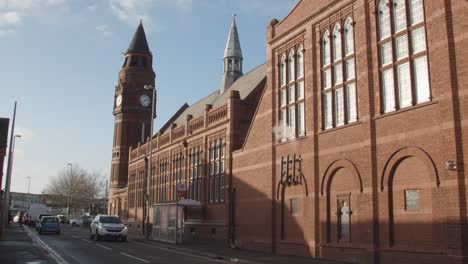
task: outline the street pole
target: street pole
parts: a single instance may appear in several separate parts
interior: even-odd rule
[[[6,178],[4,190],[4,194],[2,207],[0,213],[3,220],[0,220],[1,230],[0,230],[2,234],[5,232],[3,232],[9,217],[8,215],[9,199],[9,188],[11,165],[11,161],[12,157],[11,157],[13,141],[16,116],[16,112],[17,102],[15,101],[14,107],[14,111],[13,115],[12,124],[10,135],[9,156],[8,154],[7,167]],[[1,187],[1,182],[0,185]]]
[[[31,179],[29,176],[25,178],[29,179],[28,180],[28,185],[27,194],[28,192],[27,199],[27,207],[29,211],[30,203],[30,194],[29,196],[30,190],[30,179]]]
[[[70,199],[71,199],[70,195],[71,191],[71,187],[69,186],[68,186],[67,203],[67,220],[70,221]],[[72,170],[72,163],[67,163],[67,166],[70,166],[70,179],[69,184],[71,183],[70,180],[71,182]]]
[[[27,191],[28,195],[30,192],[30,177],[29,176],[25,178],[29,179],[28,180],[28,187]]]
[[[155,111],[156,103],[156,98],[157,94],[156,91],[156,87],[155,87],[151,85],[146,85],[145,84],[144,89],[153,91],[152,92],[151,105],[152,110],[151,111],[151,117],[150,136],[149,143],[150,151],[149,149],[148,169],[147,181],[146,204],[146,239],[149,239],[150,232],[149,228],[150,226],[149,222],[150,190],[151,185],[152,167],[152,140],[153,134],[154,120],[156,117]]]
[[[105,195],[105,208],[104,213],[107,214],[108,214],[108,207],[107,209],[108,204],[107,206],[108,200],[108,180],[106,180],[106,184]]]

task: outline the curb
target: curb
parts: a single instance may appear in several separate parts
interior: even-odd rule
[[[23,226],[23,229],[26,230],[27,235],[32,238],[33,246],[38,247],[42,250],[46,252],[50,257],[53,260],[58,264],[68,264],[68,262],[59,255],[56,251],[51,248],[36,235],[27,227]]]
[[[252,261],[221,255],[207,252],[178,247],[173,246],[158,242],[154,242],[146,240],[134,240],[142,243],[155,245],[166,248],[171,250],[184,252],[187,253],[204,257],[219,260],[236,263],[258,264],[264,264],[261,262]]]

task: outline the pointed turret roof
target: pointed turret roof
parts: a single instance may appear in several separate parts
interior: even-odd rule
[[[144,29],[142,23],[140,19],[140,23],[137,29],[134,34],[131,42],[127,50],[127,53],[132,52],[139,52],[150,53],[149,47],[147,41]]]
[[[236,57],[243,58],[238,34],[237,29],[235,18],[235,15],[233,15],[232,20],[231,26],[226,46],[224,56],[224,58],[229,57]]]

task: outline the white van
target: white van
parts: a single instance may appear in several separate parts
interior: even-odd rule
[[[35,225],[37,218],[42,214],[51,214],[52,210],[52,208],[51,207],[47,207],[45,204],[35,203],[30,205],[28,213],[29,214],[28,225],[30,226]]]

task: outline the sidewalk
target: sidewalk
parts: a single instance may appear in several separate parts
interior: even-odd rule
[[[37,247],[35,245],[32,238],[28,234],[25,229],[27,227],[21,227],[17,224],[11,224],[6,227],[4,232],[0,239],[0,263],[13,263],[24,264],[28,263],[47,264],[51,264],[56,263],[48,258],[47,253],[41,250]]]
[[[251,251],[239,249],[235,249],[228,247],[222,242],[207,242],[189,243],[178,245],[155,241],[139,240],[141,242],[147,243],[170,249],[172,250],[185,252],[190,254],[202,256],[211,258],[239,263],[252,264],[270,263],[273,264],[282,264],[286,263],[291,264],[345,264],[347,263],[327,260],[316,259],[309,257],[288,256],[271,254],[267,253]]]

